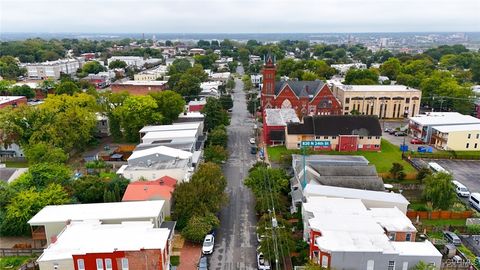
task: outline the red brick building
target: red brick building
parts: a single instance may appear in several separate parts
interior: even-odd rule
[[[314,81],[275,81],[276,73],[276,67],[270,55],[266,61],[263,71],[263,85],[261,93],[261,103],[262,111],[269,108],[294,108],[300,119],[305,115],[337,115],[342,114],[342,107],[339,101],[333,94],[329,86],[320,80]]]
[[[126,82],[115,83],[111,85],[111,89],[113,93],[117,93],[125,91],[129,92],[132,95],[146,95],[152,92],[159,92],[165,90],[167,86],[167,81],[124,81]]]
[[[22,105],[26,105],[27,103],[27,98],[24,96],[0,96],[0,109],[2,109],[8,107],[16,107]]]

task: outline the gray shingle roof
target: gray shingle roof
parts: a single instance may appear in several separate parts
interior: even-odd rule
[[[308,97],[311,99],[321,90],[324,85],[323,81],[276,81],[275,84],[275,95],[278,95],[283,88],[287,85],[291,88],[294,93],[299,97]]]

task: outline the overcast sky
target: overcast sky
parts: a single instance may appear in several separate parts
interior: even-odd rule
[[[426,31],[480,31],[480,0],[265,0],[0,0],[0,32],[80,32],[103,33],[107,32],[124,33],[255,33],[296,32],[403,32]]]

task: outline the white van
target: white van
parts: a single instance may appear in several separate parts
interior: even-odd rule
[[[434,172],[443,172],[449,174],[450,174],[450,173],[437,163],[435,162],[429,162],[428,164],[430,169]]]
[[[471,193],[469,199],[469,204],[474,208],[480,211],[480,193]]]
[[[456,194],[461,197],[468,197],[470,196],[470,192],[469,192],[468,188],[461,183],[457,181],[452,181],[455,187]]]

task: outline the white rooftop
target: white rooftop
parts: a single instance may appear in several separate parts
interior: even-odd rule
[[[144,86],[142,85],[153,86],[161,86],[166,84],[168,82],[166,81],[139,81],[130,80],[126,81],[118,83],[116,84],[125,85],[139,85]]]
[[[45,249],[43,254],[39,257],[38,261],[49,261],[67,259],[72,259],[72,255],[81,255],[89,253],[111,253],[115,251],[134,251],[144,249],[159,249],[163,250],[166,247],[170,231],[166,228],[153,228],[152,222],[125,222],[121,224],[101,224],[97,219],[85,222],[73,222],[67,226],[59,236],[56,242],[51,244]]]
[[[387,192],[356,189],[330,186],[320,185],[315,185],[307,184],[304,190],[305,197],[316,196],[335,197],[357,199],[361,199],[373,201],[378,201],[393,202],[408,205],[409,201],[402,195],[398,193]]]
[[[181,138],[190,137],[195,137],[197,134],[197,129],[188,129],[184,130],[179,129],[175,130],[161,131],[162,130],[148,132],[142,137],[142,141],[149,140],[157,140],[174,138],[183,137]]]
[[[0,96],[0,104],[2,104],[16,100],[23,98],[26,98],[23,96]]]
[[[142,128],[139,132],[140,133],[156,132],[161,131],[165,131],[186,130],[198,130],[199,126],[200,126],[201,122],[195,122],[191,123],[184,123],[172,125],[162,125],[146,126]]]
[[[460,124],[480,124],[480,119],[468,115],[464,115],[457,112],[432,112],[413,117],[409,117],[410,120],[415,122],[423,126],[427,125],[431,125],[433,126],[437,125]]]
[[[401,211],[395,207],[393,208],[371,208],[368,212],[373,219],[384,228],[388,231],[405,232],[415,232],[417,231],[415,227],[412,223],[410,219]]]
[[[441,257],[442,255],[435,247],[430,241],[427,240],[423,242],[408,242],[392,241],[391,243],[395,250],[402,256],[436,256]]]
[[[186,159],[190,158],[192,155],[192,153],[185,151],[165,146],[157,146],[159,147],[155,147],[144,149],[145,150],[134,151],[130,157],[129,156],[128,160],[131,160],[151,155],[160,154],[160,155],[169,156],[173,158]]]
[[[266,121],[267,125],[270,126],[286,126],[289,122],[299,123],[300,121],[294,109],[290,108],[286,109],[265,109]]]
[[[395,253],[392,245],[387,236],[383,233],[350,232],[344,231],[326,231],[322,232],[322,236],[315,239],[315,244],[323,250],[331,251],[356,252],[378,252]]]
[[[202,100],[193,100],[188,103],[189,106],[200,105],[206,105],[206,102],[208,102],[204,99],[200,99]]]
[[[105,203],[83,204],[51,205],[45,207],[27,222],[31,225],[41,225],[48,223],[65,222],[69,220],[106,220],[131,219],[138,218],[155,218],[159,216],[164,206],[164,201],[160,200],[153,201],[123,202]]]
[[[336,86],[345,91],[349,91],[370,92],[381,92],[385,91],[398,92],[416,92],[420,93],[421,91],[417,89],[413,88],[403,85],[350,85],[336,84]]]
[[[200,112],[196,111],[194,112],[180,113],[179,116],[179,118],[204,118],[204,115]]]
[[[446,133],[460,131],[480,131],[480,124],[470,124],[468,125],[457,125],[437,126],[433,126],[433,130],[434,129],[442,133]]]
[[[358,199],[330,198],[326,197],[309,197],[306,202],[302,204],[303,209],[308,212],[314,213],[315,216],[319,215],[330,214],[346,214],[365,215],[367,212],[365,205]]]

